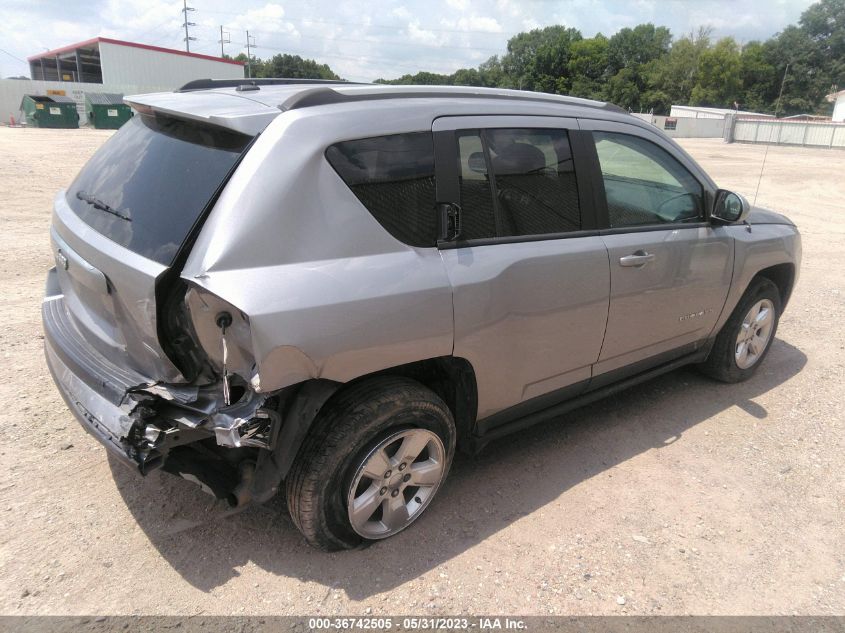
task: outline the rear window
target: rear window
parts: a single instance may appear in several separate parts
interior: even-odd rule
[[[170,265],[204,208],[235,164],[252,137],[174,119],[143,115],[132,118],[97,151],[68,189],[67,198],[69,205],[80,218],[98,232],[136,253],[165,265]]]
[[[434,152],[431,131],[377,137],[336,143],[327,149],[326,156],[328,161],[361,202],[389,233],[406,244],[421,247],[435,245],[437,227],[435,205]]]

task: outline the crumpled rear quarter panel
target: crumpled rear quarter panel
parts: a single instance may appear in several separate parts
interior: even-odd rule
[[[326,147],[341,139],[356,138],[356,115],[342,118],[292,112],[280,117],[259,137],[231,179],[206,222],[184,268],[183,278],[212,292],[248,315],[261,392],[266,392],[317,377],[341,381],[403,363],[452,353],[453,323],[451,290],[438,249],[407,247],[384,230],[323,158]],[[373,131],[373,112],[360,114],[358,138],[409,130],[405,120],[379,122],[379,131]],[[420,130],[430,127],[430,117],[420,117]]]

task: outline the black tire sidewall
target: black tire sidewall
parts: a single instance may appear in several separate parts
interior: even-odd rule
[[[758,278],[751,284],[717,338],[706,367],[707,373],[713,377],[726,382],[740,382],[751,377],[763,363],[771,348],[777,333],[782,308],[780,294],[776,284],[765,278]],[[744,318],[753,305],[763,299],[769,299],[774,307],[774,321],[771,334],[761,355],[751,367],[741,369],[736,363],[735,352],[736,340],[739,334]]]
[[[390,435],[403,429],[422,428],[436,433],[443,443],[446,455],[442,482],[447,477],[455,451],[456,433],[451,413],[441,399],[421,384],[409,379],[388,378],[384,379],[371,379],[361,384],[349,386],[326,404],[312,427],[310,448],[299,455],[294,468],[299,471],[298,478],[318,478],[319,485],[311,498],[312,505],[318,513],[315,534],[303,533],[312,544],[328,549],[353,548],[374,542],[363,538],[353,530],[348,518],[347,499],[350,487],[358,469],[372,449]],[[318,454],[323,467],[320,473],[312,467],[312,457]],[[342,442],[333,442],[329,448],[323,448],[324,441],[342,437]],[[300,494],[295,488],[288,487],[288,494]]]
[[[426,429],[438,435],[444,446],[446,462],[442,482],[447,477],[454,453],[454,433],[452,433],[451,448],[448,428],[444,428],[442,421],[434,417],[419,417],[419,412],[408,410],[385,420],[375,428],[373,437],[339,465],[332,478],[331,490],[335,491],[328,500],[332,519],[331,525],[336,534],[346,540],[363,544],[374,542],[359,535],[351,528],[348,516],[348,505],[347,501],[351,486],[359,468],[368,454],[385,439],[398,431],[416,428]]]

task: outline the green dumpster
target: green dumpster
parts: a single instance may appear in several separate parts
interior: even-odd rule
[[[22,100],[20,108],[27,124],[34,127],[49,128],[78,128],[79,117],[74,100],[64,96],[55,95],[51,96],[31,95],[25,95]]]
[[[96,129],[118,129],[133,116],[131,108],[123,102],[123,95],[111,93],[85,93],[86,112],[90,124]]]

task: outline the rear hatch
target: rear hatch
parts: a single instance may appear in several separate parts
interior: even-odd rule
[[[185,379],[159,343],[157,288],[167,271],[181,262],[180,249],[190,238],[253,137],[248,134],[155,112],[145,107],[143,114],[137,114],[97,151],[70,186],[55,198],[51,240],[64,306],[83,339],[114,364],[134,369],[154,381],[179,382]]]

